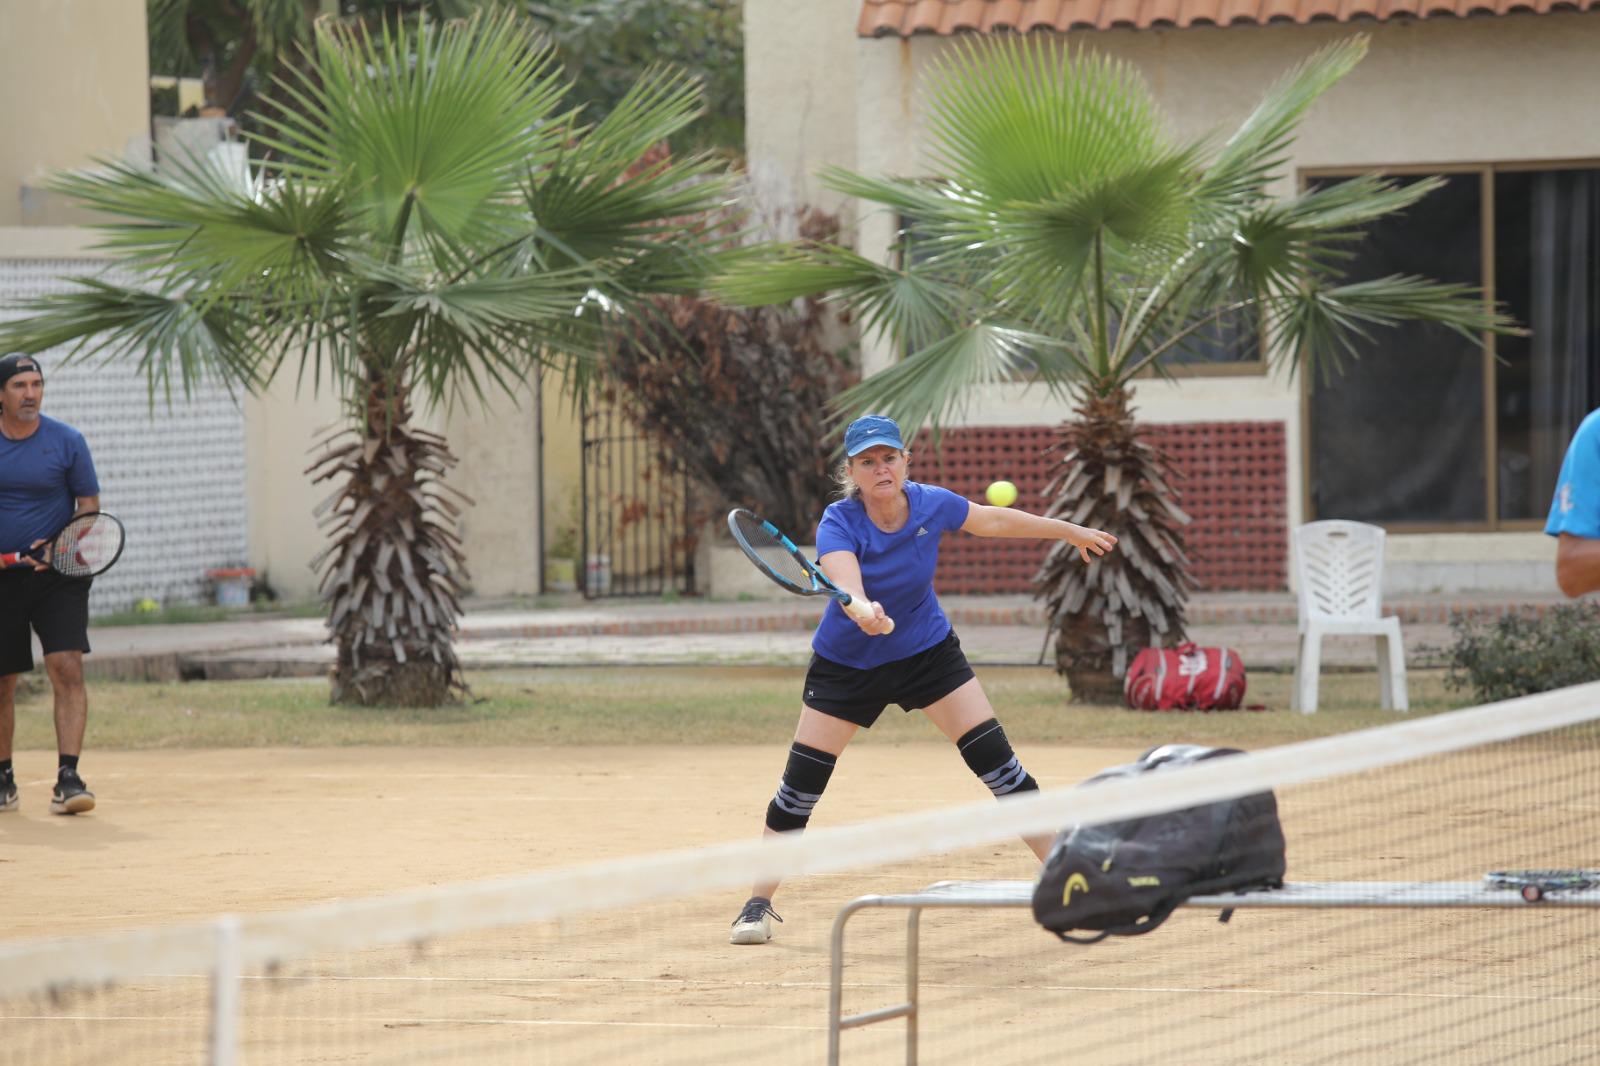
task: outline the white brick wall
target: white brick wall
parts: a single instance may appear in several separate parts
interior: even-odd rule
[[[188,399],[176,394],[170,406],[159,396],[151,407],[144,378],[131,358],[104,363],[94,358],[63,366],[60,352],[40,353],[46,384],[44,412],[79,429],[87,438],[99,477],[103,508],[121,518],[129,530],[125,555],[111,571],[96,580],[91,596],[92,614],[123,610],[146,597],[165,603],[198,602],[206,596],[208,570],[244,566],[248,558],[244,419],[241,408],[223,387],[208,381]],[[105,265],[98,259],[0,259],[0,318],[18,317],[14,301],[70,288],[60,277],[97,274]]]

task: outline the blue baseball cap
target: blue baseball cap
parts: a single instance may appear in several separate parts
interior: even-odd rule
[[[886,416],[869,414],[856,419],[847,428],[845,436],[845,452],[848,457],[852,457],[869,448],[877,446],[887,446],[900,450],[905,449],[899,426],[894,420]]]

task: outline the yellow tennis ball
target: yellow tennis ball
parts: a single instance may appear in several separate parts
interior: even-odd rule
[[[1018,491],[1015,485],[1009,481],[1002,480],[991,483],[986,490],[986,498],[990,504],[1002,507],[1009,507],[1018,499]]]

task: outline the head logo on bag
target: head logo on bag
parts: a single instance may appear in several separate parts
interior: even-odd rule
[[[1090,891],[1086,878],[1080,873],[1073,873],[1066,881],[1062,899],[1064,905],[1069,905],[1072,892],[1077,889],[1086,893]]]

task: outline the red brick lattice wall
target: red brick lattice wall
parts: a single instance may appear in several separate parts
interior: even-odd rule
[[[1148,425],[1149,440],[1167,452],[1179,474],[1180,506],[1195,519],[1186,532],[1195,576],[1206,591],[1261,591],[1285,589],[1287,566],[1287,462],[1284,424],[1278,422],[1221,422]],[[939,450],[930,448],[924,435],[914,449],[912,476],[982,502],[984,488],[993,480],[1012,480],[1019,488],[1018,506],[1041,514],[1049,505],[1043,494],[1053,472],[1047,449],[1057,440],[1057,426],[1032,426],[956,428],[945,432]],[[1048,547],[1035,542],[976,538],[958,533],[944,538],[936,587],[946,594],[1032,593],[1031,580]]]

